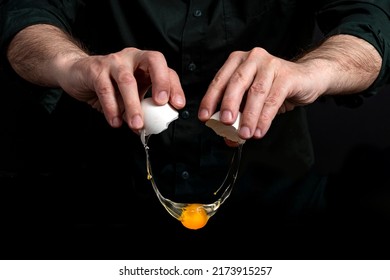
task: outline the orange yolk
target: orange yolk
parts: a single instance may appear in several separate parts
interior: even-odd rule
[[[207,223],[209,218],[204,208],[199,204],[190,204],[184,208],[180,218],[181,223],[182,223],[186,228],[195,230],[204,227]]]

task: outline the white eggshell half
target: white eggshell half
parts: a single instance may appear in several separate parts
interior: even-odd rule
[[[238,136],[238,130],[240,122],[240,119],[241,115],[239,111],[238,116],[234,124],[230,125],[226,125],[221,122],[220,119],[220,113],[219,111],[215,113],[214,113],[211,118],[207,121],[206,120],[206,125],[211,128],[215,131],[215,133],[232,141],[241,144],[245,143],[246,140],[243,139]]]
[[[144,124],[143,133],[145,137],[151,134],[158,134],[163,131],[167,129],[170,123],[178,118],[178,113],[171,105],[167,103],[164,105],[159,105],[155,104],[151,97],[147,97],[149,98],[144,98],[141,102],[141,107],[143,111],[144,117]]]

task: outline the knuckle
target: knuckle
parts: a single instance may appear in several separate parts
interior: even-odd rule
[[[231,82],[236,83],[243,85],[247,85],[249,82],[247,75],[244,75],[239,69],[235,72],[234,72],[231,78]]]
[[[253,48],[249,53],[250,58],[252,56],[269,56],[269,54],[264,48],[258,47]]]
[[[251,121],[254,120],[258,118],[258,114],[255,111],[251,110],[249,111],[245,111],[243,114],[243,119],[249,121],[247,120]]]
[[[210,87],[216,90],[221,91],[225,88],[224,83],[223,85],[223,80],[220,75],[216,75],[213,79],[210,84]]]
[[[110,84],[106,82],[102,82],[98,81],[96,84],[95,89],[97,95],[100,96],[106,96],[110,94],[112,94],[113,89],[111,84]]]
[[[230,59],[238,59],[242,60],[242,54],[245,52],[241,51],[234,51],[230,53],[229,58]]]
[[[266,95],[267,92],[266,91],[264,83],[260,82],[254,82],[250,87],[248,93],[249,94],[255,96],[255,97],[262,96]]]
[[[265,102],[265,105],[269,107],[273,107],[272,108],[277,106],[278,103],[277,98],[273,97],[268,97]]]
[[[118,68],[118,70],[117,83],[122,84],[130,84],[135,82],[135,79],[133,75],[124,65],[120,65]]]
[[[261,123],[269,123],[272,119],[271,114],[268,112],[262,112],[260,116],[260,118],[259,118]]]
[[[144,53],[145,57],[149,64],[154,63],[157,61],[165,60],[163,54],[157,51],[145,51]]]

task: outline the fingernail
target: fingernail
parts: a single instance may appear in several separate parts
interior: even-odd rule
[[[180,106],[184,104],[184,99],[180,96],[176,96],[174,100],[174,101],[177,105],[181,105]]]
[[[121,124],[121,120],[117,117],[116,117],[112,119],[111,125],[114,127],[119,127]]]
[[[231,121],[233,117],[232,112],[228,111],[230,110],[225,110],[223,111],[222,112],[221,117],[221,121],[224,122],[229,122]]]
[[[260,138],[262,135],[261,131],[258,127],[255,131],[254,136]]]
[[[247,139],[251,137],[250,133],[250,129],[248,127],[244,126],[242,128],[241,126],[239,133],[243,138]]]
[[[208,110],[203,108],[203,109],[200,110],[198,116],[199,118],[204,119],[208,118],[209,117],[209,113]]]
[[[166,91],[163,91],[159,92],[157,97],[160,102],[166,102],[168,99],[168,93]]]
[[[143,124],[142,119],[140,116],[141,115],[136,115],[132,117],[131,122],[131,127],[134,129],[138,129],[142,128]]]

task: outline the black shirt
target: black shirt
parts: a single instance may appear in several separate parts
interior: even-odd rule
[[[376,82],[368,91],[375,92],[385,81],[389,74],[389,46],[390,42],[389,7],[388,1],[329,1],[281,0],[202,1],[182,0],[166,2],[162,1],[119,1],[32,1],[1,1],[1,46],[3,71],[23,98],[28,96],[28,102],[19,104],[18,113],[27,114],[23,104],[40,104],[48,113],[44,122],[30,120],[33,127],[39,126],[40,137],[34,140],[26,138],[26,128],[18,138],[26,151],[18,154],[19,161],[15,162],[16,170],[36,170],[41,173],[58,174],[78,181],[81,175],[87,185],[91,185],[91,176],[103,177],[111,187],[121,178],[141,191],[151,186],[146,178],[144,152],[139,138],[125,127],[116,130],[108,127],[102,115],[66,96],[59,89],[43,89],[18,80],[5,61],[5,52],[7,44],[16,32],[29,25],[39,23],[53,24],[67,31],[80,40],[92,54],[105,54],[118,51],[128,46],[159,51],[164,54],[170,67],[177,70],[187,99],[187,106],[180,112],[180,117],[163,134],[153,136],[156,180],[160,186],[178,197],[189,196],[201,197],[217,187],[226,172],[225,168],[232,151],[224,145],[223,140],[197,119],[198,104],[211,80],[232,51],[238,50],[247,51],[255,47],[262,47],[275,56],[290,59],[311,46],[315,21],[326,36],[343,33],[351,34],[363,38],[372,44],[383,57],[383,66]],[[297,209],[306,208],[312,203],[320,180],[305,179],[314,162],[312,145],[306,121],[305,109],[301,107],[276,117],[266,137],[260,140],[249,140],[244,145],[242,162],[235,192],[243,192],[246,198],[250,197],[261,207],[278,209],[291,208]],[[306,192],[302,198],[300,192]]]

